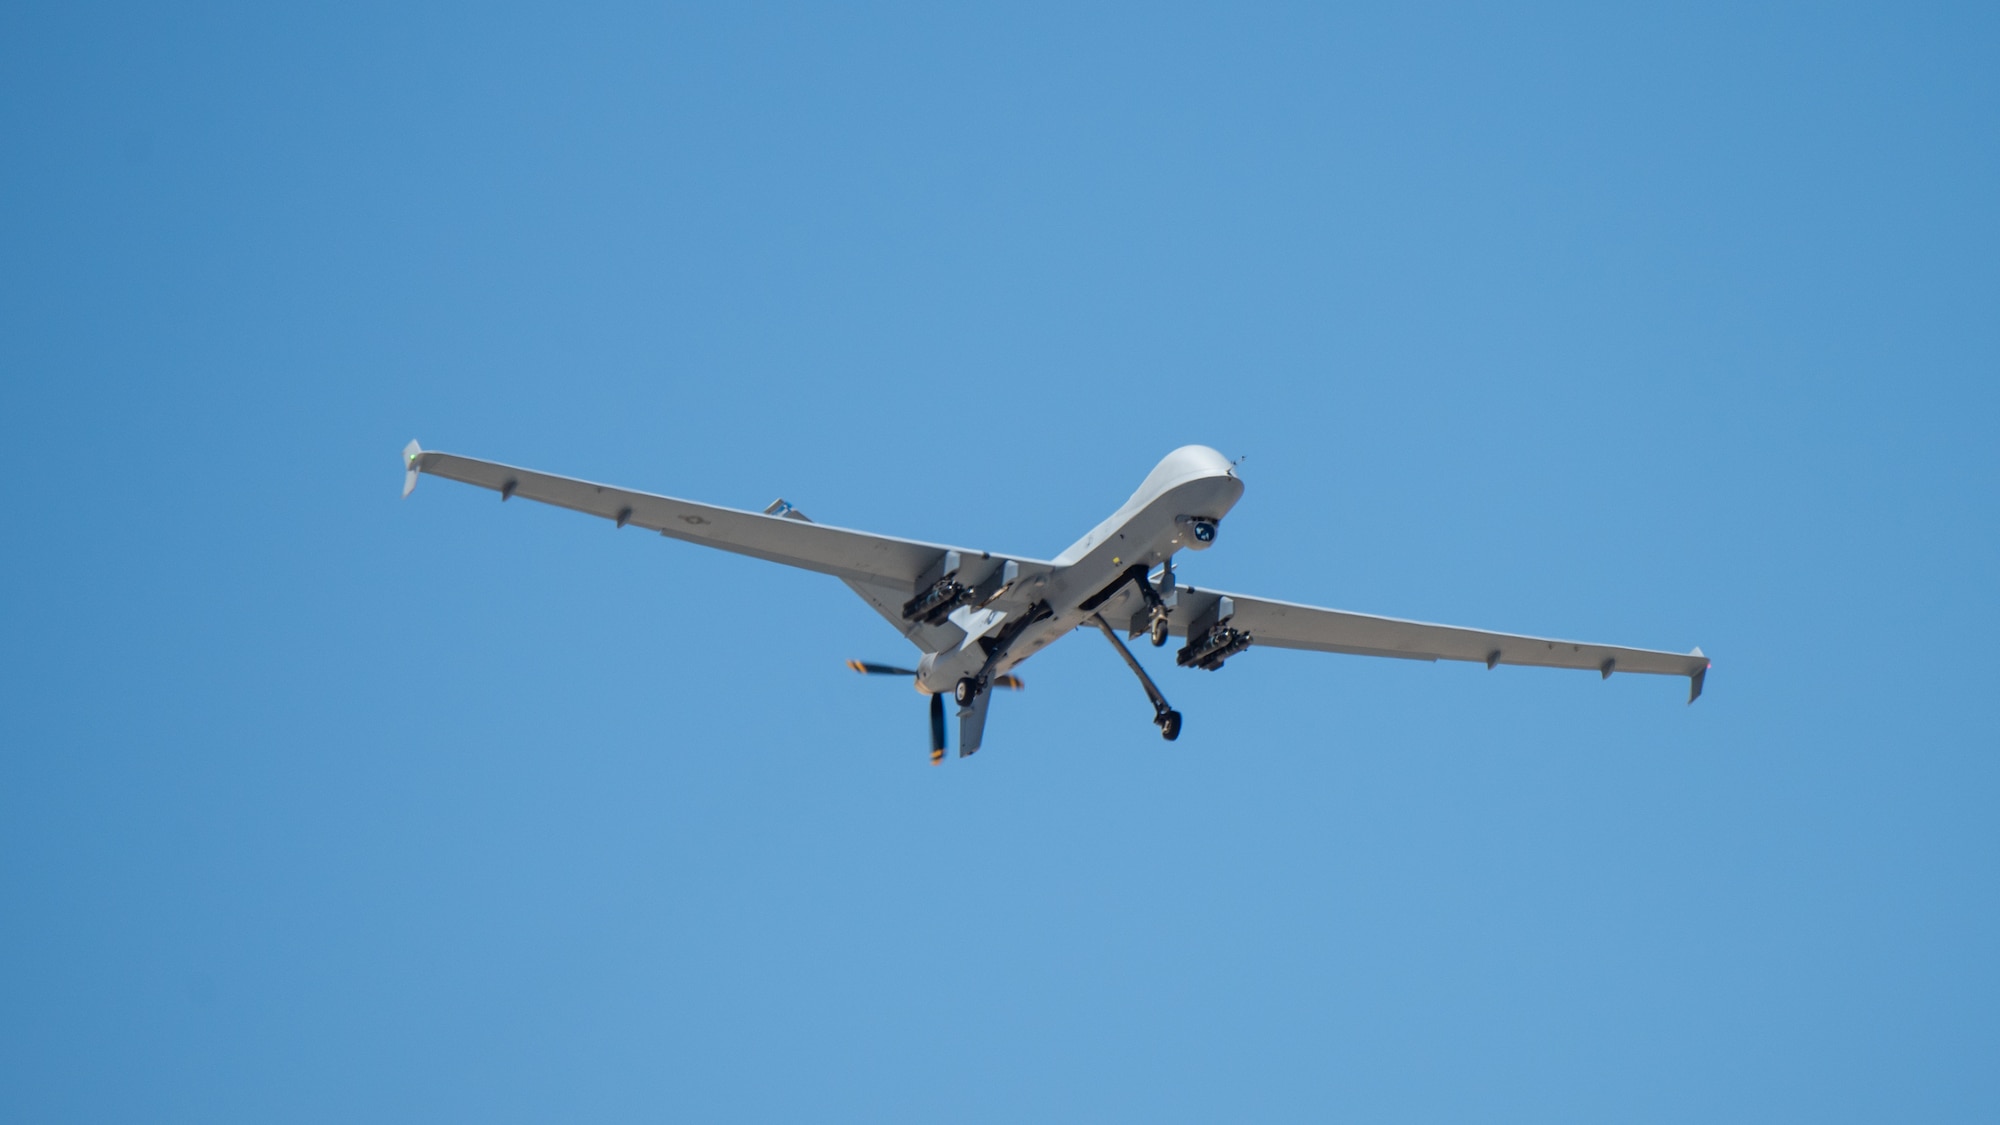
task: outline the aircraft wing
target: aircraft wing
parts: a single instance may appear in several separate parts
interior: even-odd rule
[[[1180,607],[1174,612],[1174,633],[1184,635],[1188,626],[1218,620],[1249,635],[1252,645],[1431,661],[1442,660],[1594,670],[1608,677],[1613,671],[1688,676],[1691,682],[1690,703],[1700,695],[1709,661],[1698,648],[1685,654],[1520,635],[1418,622],[1184,587],[1179,591]]]
[[[567,508],[686,541],[835,576],[863,589],[873,605],[885,599],[912,597],[915,583],[949,551],[959,551],[967,560],[992,557],[982,552],[868,533],[771,514],[739,510],[584,481],[446,453],[420,450],[414,442],[405,450],[407,496],[421,472],[498,491],[503,500],[518,497]],[[900,617],[901,602],[875,605],[894,621]],[[1024,566],[1049,567],[1053,564],[1021,560]],[[917,626],[897,621],[908,635]]]

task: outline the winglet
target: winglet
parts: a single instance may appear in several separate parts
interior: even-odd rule
[[[1702,694],[1705,678],[1709,665],[1701,649],[1698,646],[1692,650],[1691,655],[1704,658],[1704,662],[1701,668],[1690,675],[1690,692],[1688,703],[1692,704]]]
[[[419,474],[418,460],[423,451],[416,440],[411,440],[403,451],[406,473],[405,481],[402,492],[402,497],[407,498],[416,486]]]

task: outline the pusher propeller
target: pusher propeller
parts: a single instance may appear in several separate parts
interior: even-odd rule
[[[916,670],[856,660],[847,660],[846,666],[859,673],[873,675],[890,675],[914,677],[919,674]],[[1025,685],[1021,679],[1010,674],[995,677],[991,682],[993,686],[1014,690],[1023,690]]]
[[[945,756],[946,734],[946,715],[943,695],[925,691],[919,683],[918,690],[929,696],[930,743],[930,760],[933,765],[940,764]],[[860,674],[904,676],[914,678],[919,674],[916,670],[857,660],[847,660],[846,666]],[[993,678],[992,685],[1013,690],[1023,690],[1024,682],[1012,675],[1003,675]]]
[[[875,675],[894,675],[914,677],[918,674],[916,670],[854,660],[849,660],[845,663],[849,668],[859,673]]]

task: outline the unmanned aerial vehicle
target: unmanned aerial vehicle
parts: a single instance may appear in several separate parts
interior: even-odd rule
[[[1183,585],[1174,570],[1177,553],[1209,550],[1244,488],[1233,463],[1212,448],[1189,444],[1160,460],[1125,505],[1050,560],[910,540],[815,523],[782,498],[758,513],[608,486],[420,448],[414,440],[405,449],[405,498],[426,473],[577,511],[669,537],[839,577],[920,651],[914,668],[850,660],[856,672],[909,678],[930,701],[931,761],[942,762],[946,743],[946,695],[956,703],[961,757],[979,750],[993,688],[1019,688],[1013,669],[1051,643],[1086,625],[1102,632],[1145,688],[1163,739],[1177,739],[1183,720],[1119,636],[1147,637],[1156,648],[1182,637],[1174,662],[1181,667],[1213,671],[1254,646],[1436,661],[1440,659],[1502,664],[1684,676],[1690,680],[1689,703],[1700,695],[1709,662],[1698,647],[1685,654],[1490,632],[1302,605]]]

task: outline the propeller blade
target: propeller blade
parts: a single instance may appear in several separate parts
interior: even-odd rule
[[[1013,675],[1002,675],[995,678],[992,682],[994,686],[1001,687],[1016,691],[1023,690],[1025,686],[1023,681]]]
[[[942,694],[932,694],[930,698],[929,710],[931,741],[930,759],[933,766],[940,764],[945,756],[946,720],[943,698]]]
[[[861,674],[882,675],[917,676],[916,670],[854,660],[847,660],[846,666]]]

